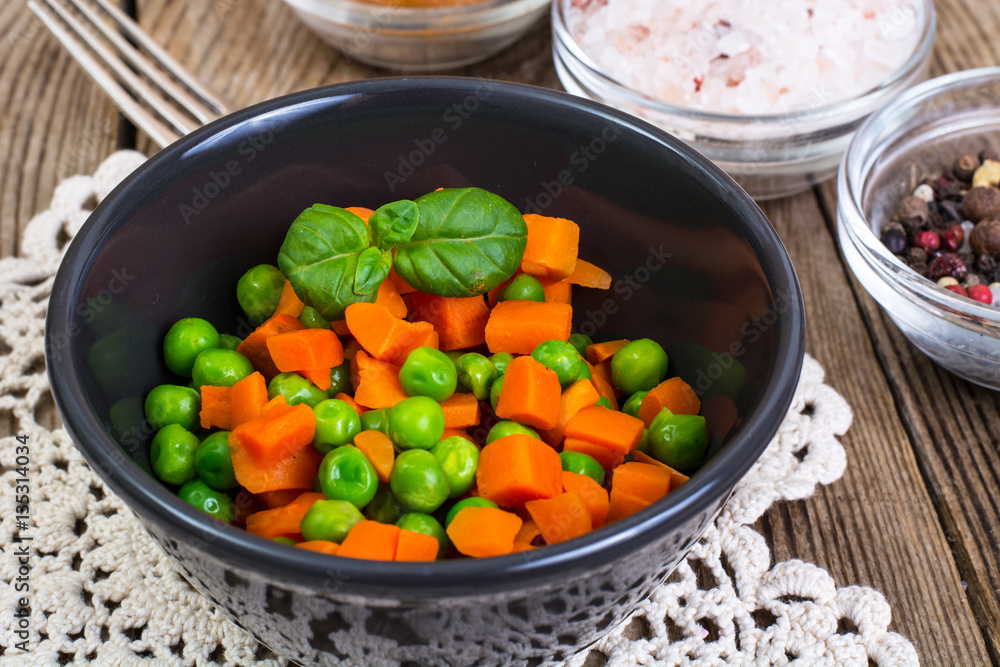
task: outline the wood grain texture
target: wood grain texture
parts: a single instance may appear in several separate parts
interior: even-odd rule
[[[843,478],[804,501],[777,504],[766,513],[759,526],[771,540],[774,561],[800,558],[830,571],[838,586],[858,585],[875,587],[885,595],[894,613],[891,628],[912,640],[926,665],[984,664],[990,661],[954,564],[950,548],[935,513],[907,430],[900,420],[894,402],[824,218],[812,192],[763,206],[789,251],[802,285],[807,320],[807,350],[825,367],[827,382],[846,398],[854,411],[854,423],[842,440],[847,452],[848,465]]]
[[[21,232],[32,216],[48,207],[54,188],[62,179],[77,173],[92,173],[102,159],[115,150],[117,144],[118,114],[111,102],[69,56],[22,2],[2,2],[0,6],[0,155],[4,156],[0,170],[0,256],[17,255]]]

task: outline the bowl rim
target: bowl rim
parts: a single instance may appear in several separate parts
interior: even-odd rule
[[[672,104],[632,88],[607,75],[587,54],[574,37],[564,14],[564,6],[572,0],[552,0],[553,49],[562,45],[589,74],[594,77],[629,104],[661,114],[675,116],[691,121],[707,123],[725,123],[739,125],[770,124],[787,124],[791,126],[801,123],[861,116],[870,111],[873,100],[893,94],[897,85],[905,82],[921,69],[930,56],[936,30],[936,11],[932,0],[909,0],[908,6],[918,6],[923,12],[924,18],[921,34],[914,51],[905,62],[880,84],[853,97],[808,109],[766,114],[731,114],[699,110]]]
[[[482,0],[468,4],[439,7],[406,7],[385,3],[361,0],[284,0],[284,2],[297,11],[302,11],[329,21],[339,22],[337,12],[351,10],[365,13],[374,18],[376,25],[361,26],[368,29],[378,28],[380,30],[393,26],[396,20],[416,23],[428,21],[445,21],[449,29],[477,27],[477,23],[468,24],[471,19],[480,19],[485,15],[492,13],[515,16],[529,13],[547,4],[549,0]],[[427,30],[414,25],[413,30]]]
[[[187,505],[131,462],[90,409],[75,363],[55,363],[48,358],[48,374],[55,401],[73,441],[102,478],[144,521],[191,540],[212,558],[256,573],[267,572],[268,580],[309,587],[332,575],[341,594],[361,593],[368,598],[400,599],[457,598],[519,590],[576,577],[612,564],[622,553],[635,552],[653,542],[663,529],[690,521],[699,513],[724,500],[765,449],[785,416],[799,379],[804,356],[805,320],[802,297],[794,267],[776,231],[756,204],[724,172],[694,150],[658,128],[618,110],[558,91],[517,83],[491,81],[509,102],[556,104],[604,119],[659,143],[663,150],[680,154],[692,169],[717,182],[730,206],[755,223],[742,230],[756,253],[773,298],[787,299],[784,313],[776,306],[778,334],[772,372],[774,380],[761,390],[757,412],[743,423],[727,445],[686,484],[665,499],[606,528],[566,542],[523,553],[483,559],[465,559],[425,563],[383,562],[340,558],[334,564],[327,555],[278,545],[216,520]],[[53,337],[70,323],[83,274],[70,267],[86,267],[109,235],[104,225],[113,220],[120,201],[156,187],[149,175],[158,173],[183,156],[240,126],[321,100],[393,93],[410,86],[467,93],[482,84],[479,78],[435,76],[405,76],[347,82],[293,93],[239,110],[189,134],[145,162],[103,200],[74,238],[56,275],[46,322],[46,355],[54,354]]]
[[[987,322],[1000,325],[1000,308],[962,297],[942,287],[932,280],[920,275],[887,249],[875,233],[864,211],[863,199],[868,180],[872,174],[873,160],[880,155],[868,152],[868,145],[884,124],[885,119],[903,113],[947,90],[990,82],[1000,82],[1000,65],[960,71],[936,77],[911,88],[865,120],[856,133],[842,159],[837,178],[838,202],[838,225],[844,228],[855,247],[880,278],[897,292],[901,292],[924,308],[945,315],[956,316],[973,324]],[[878,143],[881,147],[898,135],[898,131]]]

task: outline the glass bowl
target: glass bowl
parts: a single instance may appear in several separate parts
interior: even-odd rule
[[[968,152],[978,153],[985,141],[1000,146],[1000,67],[965,71],[933,79],[913,88],[870,118],[859,129],[846,154],[838,178],[838,234],[840,246],[850,268],[864,288],[876,299],[910,342],[939,364],[967,380],[994,389],[1000,389],[1000,309],[958,296],[912,270],[881,243],[878,234],[882,224],[890,220],[898,204],[924,179],[936,176],[957,157]]]
[[[553,0],[552,11],[554,61],[559,79],[568,92],[605,103],[645,119],[673,134],[693,147],[726,171],[756,200],[774,199],[797,193],[834,176],[841,158],[855,130],[866,117],[925,76],[936,26],[933,3],[929,0],[913,0],[905,5],[900,19],[921,32],[914,51],[903,65],[880,85],[859,96],[830,104],[820,104],[798,111],[760,115],[743,115],[706,112],[669,104],[626,86],[604,73],[590,58],[574,37],[567,17],[574,0]]]
[[[369,2],[346,0],[285,0],[303,22],[320,37],[352,58],[367,64],[403,71],[423,71],[463,66],[488,58],[516,41],[546,12],[547,0],[485,0],[468,4],[439,7],[405,7],[401,1]]]

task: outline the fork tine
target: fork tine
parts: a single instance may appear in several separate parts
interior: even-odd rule
[[[219,112],[215,109],[209,107],[199,99],[191,94],[183,87],[175,83],[161,72],[158,68],[147,66],[150,60],[141,53],[118,32],[114,30],[83,0],[64,0],[77,10],[117,48],[121,56],[140,72],[147,76],[167,94],[168,98],[173,98],[187,111],[204,124],[218,118]]]
[[[218,115],[224,115],[228,113],[227,105],[210,92],[154,41],[126,14],[107,0],[94,0],[108,15],[112,17],[118,26],[125,32],[138,44],[147,51],[155,62],[181,82]]]
[[[152,140],[161,146],[166,146],[181,138],[179,134],[157,119],[137,102],[127,90],[121,86],[118,82],[76,37],[65,28],[59,19],[47,6],[39,3],[46,0],[28,0],[29,7],[81,65],[84,69],[112,99],[127,117],[150,136]]]
[[[200,126],[184,114],[180,113],[177,107],[162,97],[129,68],[96,36],[77,20],[56,0],[43,0],[48,8],[56,13],[76,36],[96,54],[97,58],[115,73],[126,88],[131,90],[140,99],[144,101],[176,130],[183,135],[193,131]]]

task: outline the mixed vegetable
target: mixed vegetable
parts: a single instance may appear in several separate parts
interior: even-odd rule
[[[243,340],[221,333],[206,320],[188,317],[172,325],[163,342],[165,364],[182,381],[154,388],[145,399],[146,418],[157,430],[150,451],[153,472],[184,500],[219,520],[242,526],[255,535],[323,553],[380,560],[431,560],[453,556],[496,556],[562,542],[639,511],[676,489],[704,460],[709,441],[700,398],[684,380],[668,376],[668,355],[656,341],[646,339],[597,342],[572,331],[571,287],[610,288],[612,276],[578,257],[579,227],[569,219],[519,214],[507,201],[482,189],[440,189],[413,201],[394,202],[375,210],[314,205],[293,222],[278,256],[278,266],[259,265],[246,272],[236,286],[237,301],[257,328]]]

